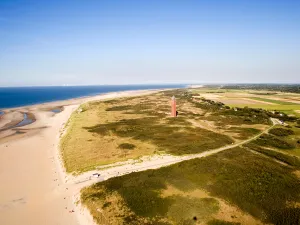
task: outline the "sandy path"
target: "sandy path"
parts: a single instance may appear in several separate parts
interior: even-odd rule
[[[170,165],[184,161],[197,158],[201,158],[209,156],[220,152],[226,150],[242,145],[251,141],[266,133],[277,124],[281,123],[277,119],[271,118],[273,125],[269,127],[257,135],[252,137],[251,138],[237,143],[212,150],[209,150],[201,153],[182,156],[162,155],[157,155],[150,157],[144,157],[139,160],[131,160],[126,163],[122,163],[119,165],[114,165],[110,168],[100,170],[96,170],[87,172],[75,177],[69,176],[66,181],[66,185],[71,189],[80,189],[91,184],[103,181],[113,177],[121,176],[129,173],[147,170],[150,169],[155,169]],[[102,175],[98,178],[94,178],[92,174],[98,173]]]

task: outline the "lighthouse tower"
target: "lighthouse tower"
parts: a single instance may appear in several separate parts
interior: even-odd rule
[[[176,111],[176,100],[174,95],[171,99],[171,115],[172,117],[176,117],[177,116]]]

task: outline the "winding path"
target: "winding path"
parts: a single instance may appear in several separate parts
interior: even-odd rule
[[[142,171],[150,169],[155,169],[192,159],[206,157],[220,152],[226,150],[243,145],[257,138],[263,134],[266,133],[277,124],[281,124],[280,123],[279,119],[271,118],[273,125],[256,135],[246,140],[230,145],[225,146],[217,149],[210,150],[200,153],[181,156],[163,155],[157,155],[150,157],[144,157],[141,163],[137,160],[133,160],[122,163],[107,165],[108,168],[100,170],[95,170],[87,172],[75,177],[73,175],[66,180],[66,184],[71,188],[76,188],[77,190],[89,185],[106,180],[113,177],[116,177],[131,173],[136,172]],[[93,174],[100,174],[100,177],[94,177]]]

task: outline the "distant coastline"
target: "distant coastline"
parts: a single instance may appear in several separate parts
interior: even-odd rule
[[[26,106],[45,103],[70,99],[77,98],[94,96],[107,93],[114,92],[124,91],[147,90],[155,89],[178,88],[183,88],[188,85],[182,84],[167,84],[163,85],[112,85],[90,86],[67,86],[45,87],[0,87],[0,110]]]

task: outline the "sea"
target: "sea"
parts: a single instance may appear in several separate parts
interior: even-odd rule
[[[110,85],[88,86],[55,86],[47,87],[0,87],[0,109],[4,109],[17,107],[43,103],[55,101],[64,100],[75,98],[93,96],[113,92],[133,90],[165,89],[166,88],[182,88],[188,86],[183,84],[169,85],[166,84],[162,85]],[[2,112],[0,111],[0,116]]]

